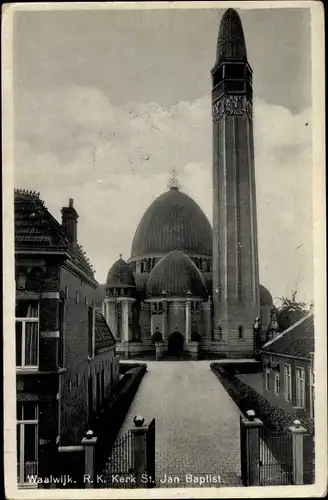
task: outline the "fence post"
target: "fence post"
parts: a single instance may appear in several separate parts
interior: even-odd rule
[[[146,473],[147,469],[146,458],[146,434],[148,430],[148,426],[144,424],[144,418],[140,416],[136,416],[133,421],[135,426],[130,429],[132,436],[133,469],[136,480],[136,484],[137,488],[146,487],[146,483],[144,480],[142,483],[142,475]]]
[[[255,412],[251,410],[246,411],[246,417],[242,416],[240,422],[241,434],[240,432],[241,446],[240,445],[241,453],[241,467],[243,484],[246,486],[258,486],[260,483],[260,439],[259,430],[263,425],[262,421],[255,417]]]
[[[288,429],[292,432],[293,448],[293,481],[295,485],[299,485],[303,484],[303,466],[304,468],[303,459],[303,442],[304,436],[307,432],[305,428],[301,426],[301,422],[299,420],[295,420],[293,426]]]
[[[97,437],[93,437],[93,430],[88,430],[85,436],[82,440],[82,445],[84,446],[85,460],[85,468],[83,480],[85,488],[95,488],[95,484],[94,484],[96,476],[95,473],[95,448],[97,441]]]

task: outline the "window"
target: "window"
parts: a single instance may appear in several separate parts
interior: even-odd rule
[[[275,373],[275,394],[279,396],[280,392],[280,374],[277,370]]]
[[[80,372],[78,372],[75,377],[75,383],[76,387],[79,387],[81,383],[81,380],[82,376]]]
[[[284,372],[284,385],[285,399],[287,402],[291,402],[292,398],[292,390],[291,371],[291,365],[285,365]]]
[[[64,292],[65,299],[68,299],[68,287],[69,286],[65,285]]]
[[[38,465],[38,406],[33,402],[18,402],[17,405],[17,479],[19,483],[24,483],[29,482],[29,476],[33,475],[37,475]]]
[[[79,291],[76,291],[76,304],[79,304],[80,296],[80,295]]]
[[[266,368],[265,373],[265,386],[266,390],[270,390],[270,368]]]
[[[245,76],[245,65],[243,64],[233,64],[229,65],[225,65],[225,77],[231,79],[235,79],[244,78]]]
[[[59,304],[59,324],[60,334],[58,350],[58,365],[59,367],[63,367],[64,363],[64,311],[65,307],[64,300],[61,300]]]
[[[38,369],[39,331],[39,306],[37,301],[19,301],[16,305],[16,366],[20,368],[29,368]]]
[[[296,367],[296,406],[301,407],[299,408],[304,408],[305,404],[305,373],[304,368]]]
[[[88,299],[89,298],[85,297],[85,307],[88,307]]]
[[[239,339],[240,341],[243,337],[243,327],[240,325],[238,328]]]
[[[315,395],[314,391],[315,381],[315,376],[314,371],[315,370],[311,369],[309,371],[310,390],[310,417],[313,418],[314,418],[314,409]]]

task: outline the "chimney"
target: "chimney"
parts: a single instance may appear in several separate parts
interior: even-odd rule
[[[74,201],[70,198],[68,207],[63,207],[61,211],[62,215],[62,225],[67,235],[69,241],[70,247],[74,254],[76,253],[77,245],[77,223],[78,215],[73,205]]]

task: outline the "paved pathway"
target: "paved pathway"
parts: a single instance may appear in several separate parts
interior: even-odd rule
[[[231,486],[240,485],[239,410],[210,368],[210,361],[148,361],[147,365],[148,369],[140,385],[121,430],[120,436],[131,427],[133,418],[137,414],[142,415],[148,424],[154,416],[156,419],[156,479],[158,487],[199,487],[200,478],[205,477],[204,487]],[[161,482],[170,476],[179,478],[179,483]],[[186,474],[192,474],[193,483],[186,482]],[[220,476],[221,483],[216,485],[214,478]]]

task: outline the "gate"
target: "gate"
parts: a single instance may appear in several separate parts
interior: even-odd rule
[[[279,485],[288,485],[293,484],[293,459],[292,436],[289,431],[284,431],[280,432],[268,430],[264,426],[260,428],[259,436],[260,456],[260,486]]]
[[[146,457],[147,479],[147,488],[154,488],[156,484],[155,481],[155,423],[155,417],[149,425],[146,434]]]
[[[136,480],[133,469],[133,438],[131,433],[129,430],[125,435],[117,439],[112,449],[103,474],[97,477],[97,488],[136,488]]]

